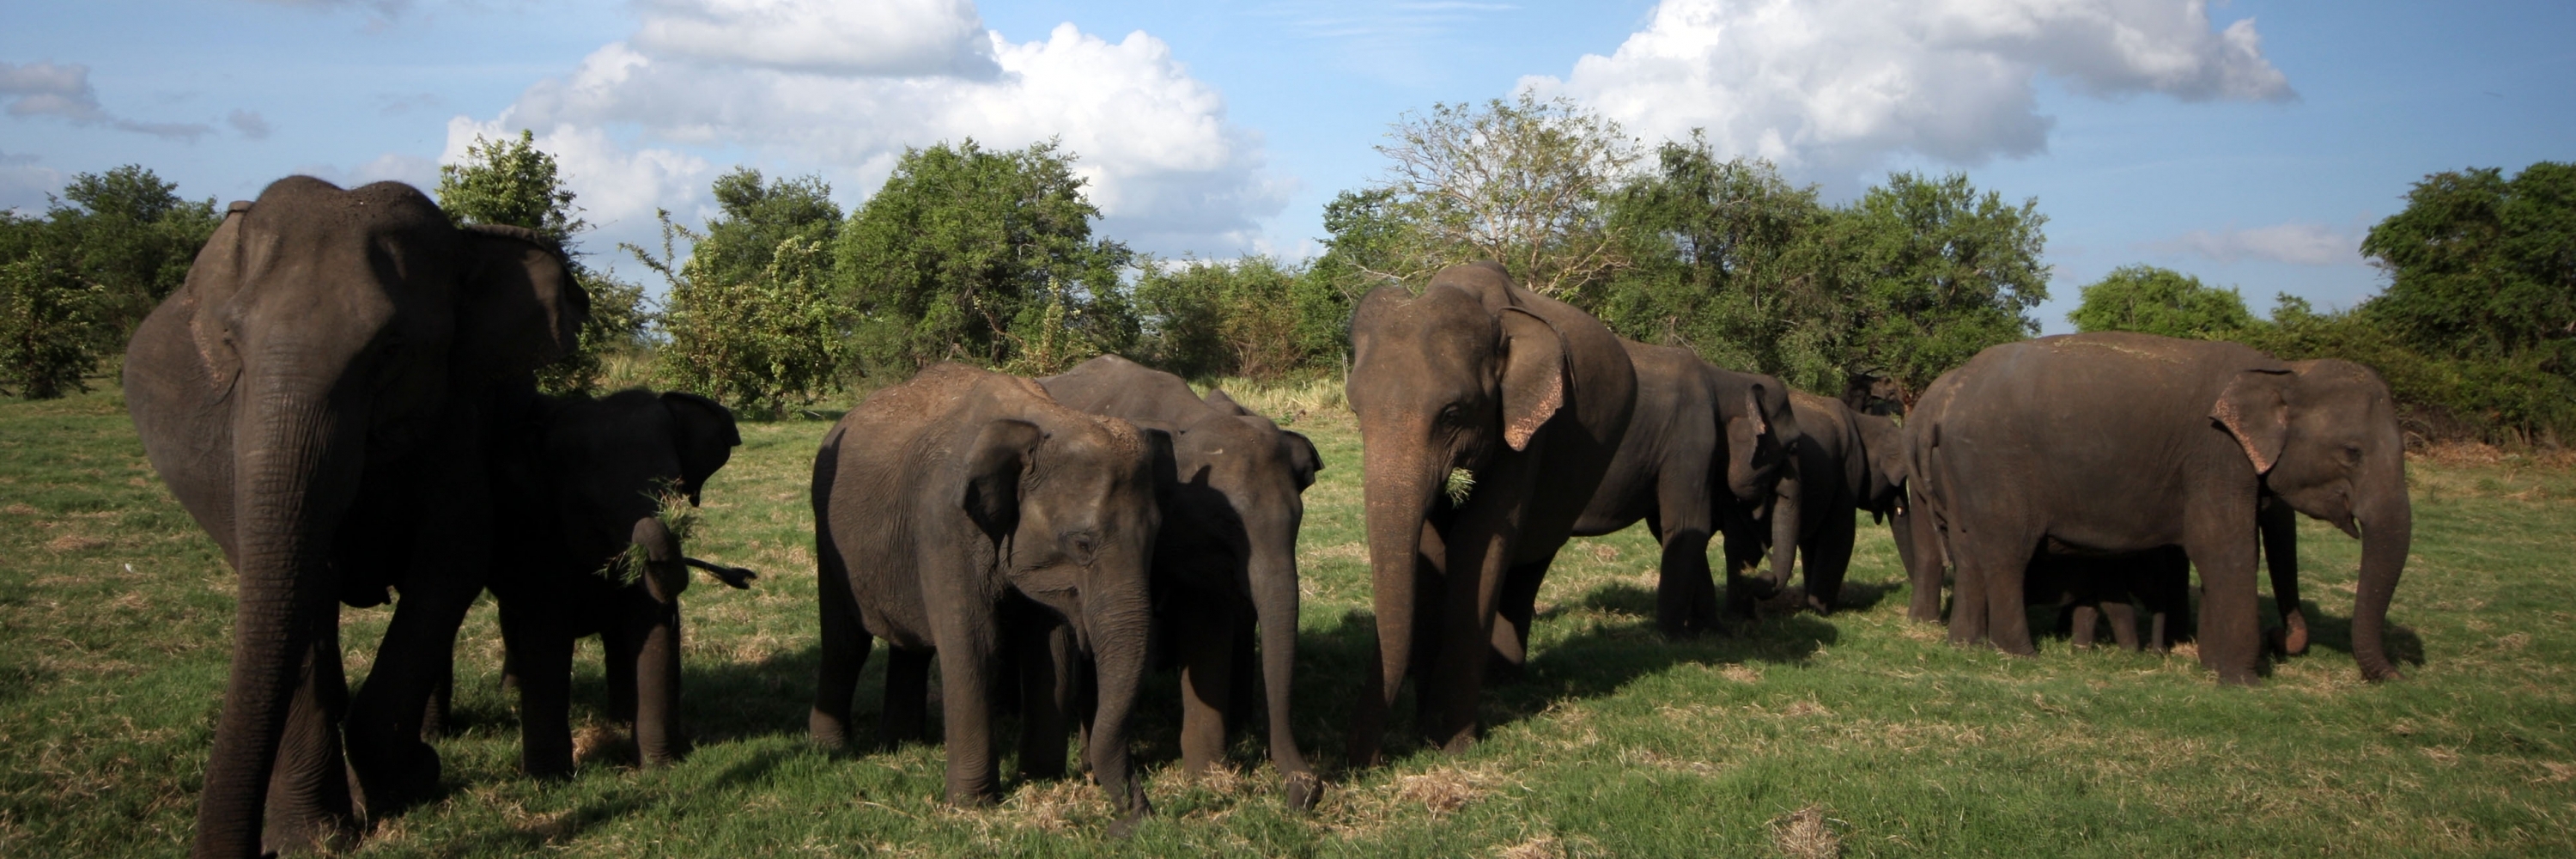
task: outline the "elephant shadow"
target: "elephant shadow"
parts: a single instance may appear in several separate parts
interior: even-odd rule
[[[2348,656],[2352,651],[2352,618],[2348,615],[2329,614],[2321,609],[2317,600],[2301,600],[2301,609],[2308,622],[2311,657],[2320,649],[2331,650]],[[2393,664],[2421,667],[2425,664],[2425,645],[2417,630],[2391,622],[2382,627],[2385,653]],[[2259,616],[2272,625],[2277,625],[2277,602],[2273,596],[2261,596],[2258,605]]]

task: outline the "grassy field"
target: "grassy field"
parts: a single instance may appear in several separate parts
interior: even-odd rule
[[[1568,546],[1545,587],[1529,672],[1489,690],[1486,742],[1454,758],[1406,744],[1383,770],[1345,771],[1339,749],[1370,633],[1356,433],[1327,390],[1248,397],[1314,438],[1329,464],[1308,496],[1297,732],[1330,784],[1311,817],[1284,811],[1253,740],[1236,743],[1238,772],[1193,785],[1178,778],[1174,681],[1153,684],[1140,735],[1157,817],[1128,842],[1104,838],[1108,809],[1087,784],[1015,784],[1001,808],[965,812],[943,806],[938,747],[828,755],[803,738],[816,655],[806,473],[823,421],[746,424],[746,445],[711,483],[695,553],[765,573],[748,593],[701,583],[688,597],[687,721],[699,745],[681,766],[646,772],[596,710],[605,697],[594,648],[585,648],[576,690],[582,763],[574,780],[542,784],[518,776],[512,704],[497,687],[499,640],[488,603],[470,617],[459,656],[458,733],[444,741],[445,798],[378,822],[354,852],[371,856],[1097,855],[1548,856],[1798,855],[2576,855],[2576,579],[2576,471],[2459,451],[2412,462],[2418,532],[2391,618],[2405,681],[2365,686],[2349,657],[2346,625],[2358,544],[2315,522],[2302,525],[2317,645],[2254,689],[2218,688],[2191,656],[2072,651],[2056,640],[2028,659],[1945,645],[1938,630],[1904,621],[1905,587],[1882,528],[1865,530],[1842,615],[1771,614],[1733,636],[1671,644],[1651,632],[1654,549],[1641,528]],[[170,855],[183,851],[223,681],[234,583],[220,555],[151,474],[118,398],[107,393],[0,408],[0,856]],[[385,609],[344,611],[351,679],[363,676]],[[861,721],[874,720],[883,659],[862,686]]]

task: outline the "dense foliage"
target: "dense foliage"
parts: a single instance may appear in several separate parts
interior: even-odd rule
[[[659,259],[631,246],[629,251],[670,283],[662,327],[671,341],[659,351],[661,367],[674,387],[695,391],[752,414],[777,414],[791,402],[806,405],[839,388],[841,368],[849,354],[852,313],[832,296],[834,267],[831,249],[843,226],[841,210],[829,198],[829,187],[816,176],[766,181],[757,170],[738,168],[713,183],[720,214],[699,234],[672,223],[667,212],[660,213],[664,244]],[[673,236],[690,238],[693,250],[685,261],[672,259]]]
[[[540,386],[552,393],[588,393],[601,386],[604,360],[608,355],[638,350],[653,316],[640,285],[617,280],[582,263],[576,238],[591,228],[575,204],[576,194],[563,186],[556,158],[534,146],[532,131],[522,130],[517,138],[492,141],[479,137],[468,147],[465,162],[441,166],[436,196],[443,211],[458,224],[491,224],[529,228],[556,241],[571,258],[573,274],[591,300],[591,316],[580,332],[574,352],[538,371]]]
[[[89,387],[84,380],[102,359],[122,352],[127,333],[184,280],[197,252],[221,221],[213,200],[187,201],[177,195],[176,186],[138,165],[125,165],[101,174],[76,174],[40,218],[0,212],[0,388],[30,399],[46,399]]]
[[[2135,265],[2116,269],[2101,280],[2083,288],[2080,306],[2067,316],[2080,332],[2105,331],[2134,331],[2182,338],[2219,339],[2257,324],[2235,289],[2204,286],[2198,278],[2160,267]]]

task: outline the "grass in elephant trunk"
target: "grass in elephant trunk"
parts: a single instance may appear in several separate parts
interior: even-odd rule
[[[2358,680],[2346,625],[2360,544],[2317,522],[2300,526],[2316,644],[2255,689],[2221,689],[2189,656],[2073,651],[2048,638],[2034,660],[1948,646],[1902,618],[1907,595],[1884,529],[1865,524],[1842,614],[1770,613],[1733,635],[1670,644],[1652,632],[1654,544],[1639,529],[1567,545],[1545,587],[1528,670],[1488,689],[1486,741],[1458,758],[1405,745],[1383,770],[1345,771],[1338,749],[1371,634],[1356,433],[1328,382],[1275,392],[1229,384],[1227,390],[1313,438],[1328,464],[1307,497],[1297,731],[1329,782],[1315,815],[1285,811],[1255,735],[1237,737],[1231,774],[1191,783],[1178,772],[1176,679],[1162,674],[1144,691],[1137,748],[1158,817],[1124,843],[1104,838],[1108,807],[1088,784],[1007,782],[1001,808],[960,812],[940,803],[942,752],[934,745],[838,756],[811,749],[803,735],[815,666],[813,557],[805,486],[824,421],[745,423],[743,447],[707,487],[691,554],[764,572],[751,591],[714,588],[688,598],[684,718],[698,742],[692,756],[667,770],[637,771],[609,734],[566,783],[537,783],[516,775],[517,724],[498,682],[499,637],[487,603],[465,625],[444,798],[375,824],[360,855],[825,855],[1520,856],[1798,855],[1829,835],[1842,855],[2570,854],[2576,843],[2576,587],[2563,558],[2576,523],[2576,472],[2537,457],[2436,455],[2409,463],[2418,529],[2389,641],[2408,679],[2374,686]],[[153,477],[112,392],[41,403],[0,402],[0,697],[0,855],[168,855],[184,844],[223,681],[235,580],[219,553]],[[358,682],[389,611],[344,610],[343,645]],[[576,723],[608,726],[601,668],[589,648],[576,667]],[[880,648],[861,690],[860,728],[872,733],[885,659]]]

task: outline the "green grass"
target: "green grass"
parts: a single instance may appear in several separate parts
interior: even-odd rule
[[[1193,786],[1177,778],[1175,685],[1167,676],[1150,687],[1140,746],[1159,815],[1128,842],[1105,839],[1106,805],[1083,783],[1016,784],[998,809],[957,811],[939,803],[942,753],[932,745],[865,754],[825,754],[803,739],[815,664],[806,471],[824,422],[747,423],[744,448],[710,484],[693,554],[762,571],[748,593],[700,582],[687,597],[686,719],[700,744],[682,765],[646,772],[596,711],[604,696],[594,648],[585,648],[576,690],[582,754],[575,779],[543,784],[518,776],[512,705],[497,687],[499,641],[488,603],[470,617],[459,652],[458,733],[443,741],[446,797],[378,822],[353,851],[368,856],[581,855],[1073,855],[1580,856],[1757,855],[1837,844],[1844,855],[2568,855],[2576,851],[2576,590],[2566,557],[2576,535],[2576,473],[2522,459],[2416,461],[2416,552],[2391,614],[2407,680],[2366,686],[2348,656],[2347,617],[2358,544],[2317,523],[2302,526],[2317,644],[2254,690],[2219,688],[2191,657],[2073,651],[2051,640],[2030,660],[1943,644],[1938,630],[1905,622],[1906,593],[1883,529],[1865,528],[1844,615],[1772,614],[1735,636],[1670,644],[1651,632],[1654,548],[1640,529],[1569,545],[1546,586],[1528,673],[1489,690],[1486,742],[1454,758],[1399,740],[1394,765],[1358,773],[1341,767],[1342,734],[1369,637],[1356,435],[1329,387],[1244,396],[1313,437],[1329,464],[1312,490],[1301,552],[1306,579],[1296,731],[1330,783],[1312,817],[1285,812],[1254,740],[1236,743],[1238,773]],[[183,850],[224,676],[234,579],[216,550],[153,477],[113,393],[42,403],[0,402],[0,856],[170,855]],[[387,611],[343,611],[351,676],[361,677]],[[882,658],[862,688],[861,722],[878,711]]]

